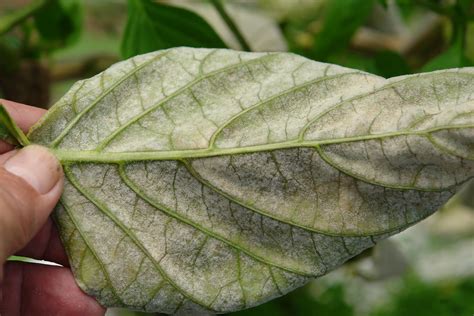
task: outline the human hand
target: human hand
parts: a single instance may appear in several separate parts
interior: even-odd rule
[[[11,145],[0,141],[0,316],[31,315],[104,315],[105,311],[94,299],[88,296],[78,288],[71,273],[65,252],[60,242],[57,231],[49,216],[61,194],[64,180],[61,166],[54,156],[42,147],[33,145],[16,151]],[[25,132],[46,112],[44,110],[4,100],[0,100],[12,117]],[[9,256],[13,254],[60,263],[63,267],[32,264],[21,262],[8,262],[3,265]]]

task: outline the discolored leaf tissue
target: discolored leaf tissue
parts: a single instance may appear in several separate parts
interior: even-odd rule
[[[316,62],[288,53],[247,53],[217,49],[174,48],[135,57],[117,64],[97,76],[77,83],[28,134],[29,141],[48,147],[63,163],[67,182],[55,215],[76,279],[81,287],[105,305],[168,313],[227,312],[251,307],[286,293],[315,277],[325,274],[378,241],[402,230],[430,215],[446,202],[465,182],[474,177],[474,68],[457,69],[386,79],[356,70]]]

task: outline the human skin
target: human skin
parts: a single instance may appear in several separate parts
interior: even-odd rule
[[[61,166],[54,156],[44,148],[37,146],[32,146],[16,151],[12,145],[0,141],[0,264],[0,315],[5,316],[28,315],[88,315],[93,316],[105,314],[105,310],[91,297],[82,292],[75,282],[63,247],[60,241],[56,227],[49,216],[61,193],[64,179]],[[22,130],[26,132],[46,111],[38,108],[0,99],[0,103],[4,105],[9,113]],[[13,254],[57,263],[62,266],[52,266],[6,261],[9,256]]]

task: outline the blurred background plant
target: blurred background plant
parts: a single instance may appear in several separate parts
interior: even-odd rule
[[[75,81],[94,75],[121,59],[155,50],[178,46],[231,48],[252,51],[290,51],[314,60],[333,63],[374,73],[384,77],[474,65],[474,0],[193,0],[5,0],[0,2],[0,97],[47,108],[66,92]],[[427,220],[361,254],[339,269],[284,297],[234,315],[371,315],[376,316],[409,315],[473,315],[474,308],[474,184],[470,185],[445,207]],[[108,315],[139,315],[139,313],[110,309]]]

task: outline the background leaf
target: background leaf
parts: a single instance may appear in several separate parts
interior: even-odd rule
[[[46,45],[56,47],[62,47],[71,44],[78,39],[81,31],[82,17],[80,2],[73,0],[49,0],[48,3],[35,13],[34,18],[36,29],[40,35],[42,40]]]
[[[129,16],[123,39],[121,48],[122,56],[126,58],[139,54],[145,53],[161,49],[180,46],[199,47],[222,48],[227,47],[224,43],[208,23],[198,15],[185,9],[166,5],[146,0],[128,0]]]
[[[226,1],[222,3],[227,12],[235,22],[244,37],[250,44],[252,51],[257,52],[280,51],[286,51],[287,47],[286,40],[283,36],[281,30],[275,20],[270,17],[267,12],[257,7],[248,7]],[[241,46],[233,33],[214,7],[210,2],[197,2],[190,0],[174,0],[168,2],[173,5],[187,9],[194,12],[204,18],[212,27],[224,41],[229,48],[241,50]]]
[[[317,35],[314,45],[314,54],[313,59],[318,60],[325,60],[331,54],[338,52],[347,46],[352,36],[359,27],[364,23],[371,12],[374,4],[374,0],[331,0],[326,3],[325,14],[321,30]]]
[[[384,51],[376,54],[375,59],[375,73],[386,78],[409,74],[411,71],[409,66],[403,57],[396,53],[391,51]]]

